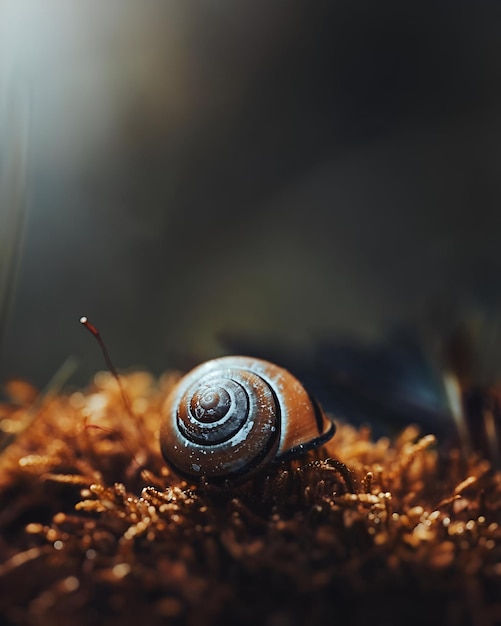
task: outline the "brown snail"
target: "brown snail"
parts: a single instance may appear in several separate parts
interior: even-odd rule
[[[247,480],[270,463],[300,455],[328,441],[335,433],[335,423],[325,416],[321,408],[295,377],[286,370],[264,360],[241,356],[233,356],[215,359],[198,366],[181,379],[166,401],[160,432],[161,449],[165,460],[176,473],[191,479],[205,479],[211,482],[223,482],[227,480]]]

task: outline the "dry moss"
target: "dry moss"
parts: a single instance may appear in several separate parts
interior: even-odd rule
[[[132,420],[124,409],[115,380],[101,372],[89,390],[55,398],[40,408],[35,420],[0,457],[0,613],[7,624],[51,625],[130,624],[263,624],[273,626],[347,621],[351,624],[501,624],[501,474],[493,472],[486,460],[437,445],[433,436],[420,437],[416,427],[409,427],[395,439],[372,441],[370,431],[340,424],[333,440],[314,455],[277,467],[245,484],[227,489],[189,485],[170,473],[160,457],[158,439],[159,411],[174,378],[168,375],[157,381],[143,372],[122,379],[138,419]],[[29,388],[18,388],[16,404],[2,405],[0,418],[14,431],[32,399]]]

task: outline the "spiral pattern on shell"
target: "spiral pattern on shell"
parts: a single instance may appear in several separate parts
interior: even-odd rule
[[[160,435],[162,453],[169,465],[178,473],[190,478],[220,481],[250,477],[268,463],[286,454],[299,454],[331,437],[334,431],[333,421],[327,420],[316,403],[312,400],[299,382],[289,372],[268,362],[247,357],[224,357],[200,365],[185,376],[167,400]]]

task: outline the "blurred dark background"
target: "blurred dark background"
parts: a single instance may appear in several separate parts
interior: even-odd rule
[[[394,327],[424,329],[438,322],[447,333],[461,318],[482,319],[489,328],[498,328],[501,207],[501,4],[493,2],[331,2],[197,0],[80,2],[4,0],[0,7],[0,166],[9,171],[13,161],[26,171],[26,202],[18,201],[17,216],[25,210],[26,224],[10,313],[2,347],[2,377],[19,374],[43,386],[70,353],[81,357],[75,383],[84,384],[104,363],[95,343],[77,324],[83,313],[100,328],[118,369],[145,367],[156,373],[222,354],[245,340],[284,345],[297,354],[306,354],[320,345],[346,337],[359,341],[379,341]],[[4,175],[2,237],[4,269],[13,232],[12,177]],[[499,367],[494,334],[485,333],[489,368]],[[14,159],[22,133],[28,134],[26,157]]]

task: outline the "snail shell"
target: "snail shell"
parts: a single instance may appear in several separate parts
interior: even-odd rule
[[[272,461],[278,461],[302,454],[324,443],[332,437],[335,431],[335,424],[325,416],[317,402],[311,398],[299,381],[286,370],[264,360],[240,356],[234,356],[211,360],[197,367],[183,377],[167,399],[160,431],[161,450],[166,461],[176,473],[191,479],[206,479],[213,482],[238,479],[245,481]]]

